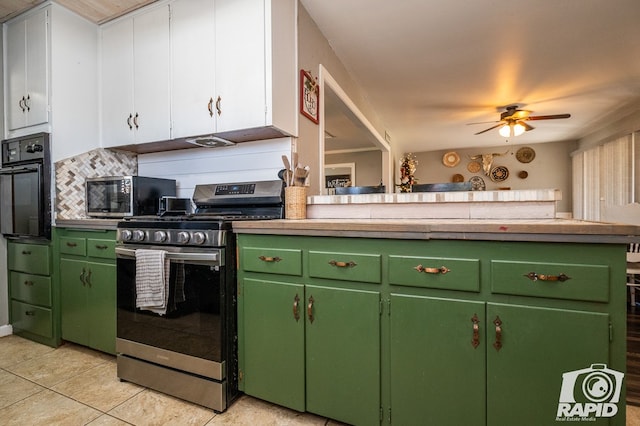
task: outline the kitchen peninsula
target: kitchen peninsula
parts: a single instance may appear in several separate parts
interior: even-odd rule
[[[559,219],[308,219],[234,222],[239,248],[238,282],[240,387],[245,393],[301,411],[307,411],[353,424],[530,424],[552,424],[560,416],[559,401],[564,373],[604,367],[621,372],[626,372],[625,259],[626,243],[640,238],[640,227]],[[609,401],[618,403],[610,424],[625,425],[624,386],[612,390]],[[576,380],[573,390],[577,402],[585,399]]]

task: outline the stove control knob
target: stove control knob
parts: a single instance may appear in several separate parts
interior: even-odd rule
[[[160,230],[154,232],[154,241],[157,242],[166,242],[168,237],[167,232],[162,230]]]
[[[145,235],[144,231],[140,230],[134,230],[132,234],[132,237],[133,241],[140,242],[144,240],[145,239]]]
[[[190,236],[188,232],[184,231],[181,231],[177,233],[176,238],[178,243],[181,244],[186,244],[189,242]]]
[[[130,241],[132,237],[132,233],[130,230],[126,229],[124,230],[122,230],[120,234],[122,240],[125,241]]]
[[[206,240],[206,236],[204,232],[198,231],[193,234],[193,241],[194,243],[199,245],[203,244]]]

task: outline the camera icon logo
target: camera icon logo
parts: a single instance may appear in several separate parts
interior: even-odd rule
[[[620,398],[624,373],[607,368],[607,364],[593,364],[588,368],[563,373],[563,377],[558,408],[557,417],[611,417],[617,413],[617,404]]]

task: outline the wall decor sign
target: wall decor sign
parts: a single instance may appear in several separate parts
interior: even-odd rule
[[[319,123],[319,87],[317,81],[311,76],[310,72],[304,70],[300,70],[300,112],[312,121],[317,124]]]

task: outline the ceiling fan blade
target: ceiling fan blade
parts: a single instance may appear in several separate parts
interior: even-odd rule
[[[496,125],[479,132],[478,132],[473,135],[478,135],[489,131],[502,126],[505,124],[501,122],[498,122],[500,123]]]
[[[494,120],[493,121],[475,122],[470,123],[466,123],[466,125],[474,125],[481,124],[498,123],[503,121],[501,120],[497,120],[499,121]]]
[[[534,116],[530,116],[526,118],[523,119],[525,120],[538,120],[559,119],[564,119],[569,118],[572,116],[569,114],[557,114],[553,115]]]

